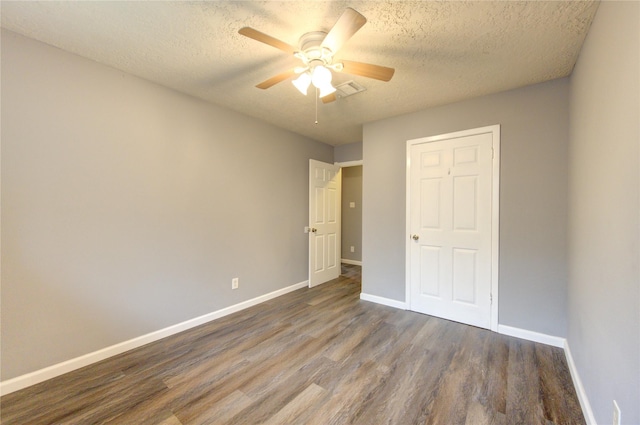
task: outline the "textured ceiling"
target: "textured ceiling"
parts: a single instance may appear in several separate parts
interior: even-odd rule
[[[199,2],[109,1],[87,2],[21,2],[1,1],[2,27],[177,90],[264,120],[281,127],[333,145],[361,141],[362,123],[570,75],[597,7],[597,1],[524,2],[508,1],[463,2],[459,1],[221,1]],[[313,96],[304,97],[287,80],[265,91],[253,87],[259,82],[299,64],[297,60],[274,48],[239,35],[236,31],[245,26],[252,27],[295,46],[300,36],[308,31],[329,30],[346,7],[353,7],[369,20],[338,53],[335,57],[396,68],[394,78],[388,83],[334,72],[334,84],[353,80],[366,88],[365,92],[318,107],[319,123],[314,125],[316,104]]]

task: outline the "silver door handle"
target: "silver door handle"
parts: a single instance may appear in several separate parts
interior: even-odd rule
[[[415,234],[413,236],[412,234],[412,239],[416,241],[419,240],[419,235]]]

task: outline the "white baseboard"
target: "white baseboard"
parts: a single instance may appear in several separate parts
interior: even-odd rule
[[[597,425],[594,415],[587,396],[583,386],[576,367],[569,347],[568,341],[565,340],[564,347],[564,351],[573,382],[587,425]]]
[[[406,310],[407,308],[406,303],[404,302],[386,298],[368,294],[364,293],[360,293],[360,299],[366,301],[372,302],[400,309]]]
[[[498,333],[515,337],[556,347],[564,348],[565,342],[565,338],[544,334],[532,331],[499,324],[498,327]]]
[[[304,281],[234,305],[168,327],[160,330],[89,353],[33,372],[0,382],[0,395],[8,394],[55,377],[144,345],[195,327],[264,302],[293,291],[308,286],[308,281]]]
[[[341,259],[341,263],[345,263],[346,264],[362,266],[362,261],[353,260],[347,259]]]

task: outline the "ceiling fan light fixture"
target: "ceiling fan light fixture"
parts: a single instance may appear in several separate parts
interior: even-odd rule
[[[308,89],[312,81],[312,79],[311,74],[310,76],[308,72],[303,72],[298,78],[292,81],[293,85],[304,95],[307,95]]]
[[[321,98],[322,98],[336,92],[336,90],[330,83],[325,86],[320,87],[319,89],[320,91],[318,97]]]
[[[313,69],[311,73],[311,81],[314,86],[315,87],[320,90],[319,95],[320,98],[324,97],[335,92],[336,90],[331,83],[332,78],[332,74],[330,70],[323,65],[316,65]]]
[[[327,85],[331,86],[332,75],[330,71],[325,66],[321,65],[316,65],[313,69],[311,76],[311,81],[315,87],[320,89],[327,86]]]

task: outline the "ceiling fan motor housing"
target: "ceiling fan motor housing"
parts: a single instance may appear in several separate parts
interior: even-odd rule
[[[307,64],[317,60],[322,61],[323,65],[331,64],[333,53],[330,49],[320,46],[328,33],[321,31],[316,31],[307,33],[301,36],[299,41],[300,51],[301,55],[296,54],[296,56],[303,60]]]

